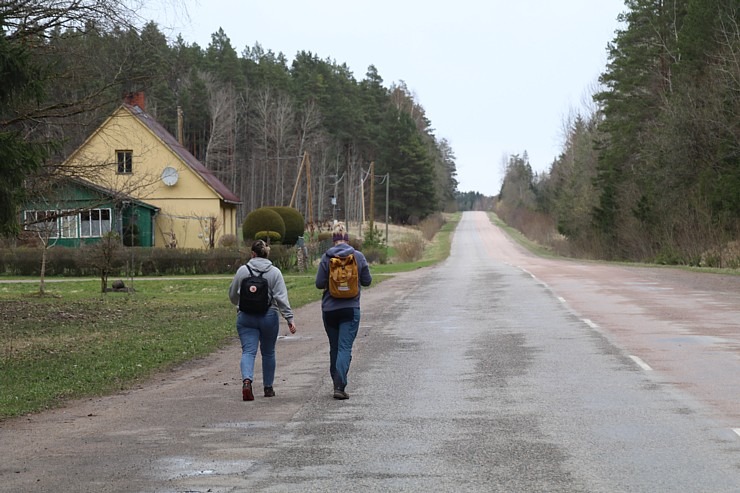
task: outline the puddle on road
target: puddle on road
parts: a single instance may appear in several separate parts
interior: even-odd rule
[[[254,465],[256,461],[220,461],[212,460],[206,461],[191,457],[178,456],[159,459],[156,469],[159,477],[168,480],[173,480],[194,477],[202,477],[222,475],[230,475],[240,473],[248,469]]]

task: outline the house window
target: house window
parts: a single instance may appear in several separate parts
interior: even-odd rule
[[[79,216],[77,213],[73,213],[67,212],[68,215],[61,216],[59,219],[59,224],[60,234],[61,238],[78,238],[78,230]]]
[[[46,210],[41,211],[37,210],[29,210],[24,212],[26,225],[23,229],[36,232],[47,238],[57,238],[59,235],[59,231],[57,219],[58,211]]]
[[[84,211],[80,214],[81,230],[81,237],[100,237],[111,231],[111,209],[92,209],[90,210]]]
[[[116,150],[117,162],[117,172],[120,174],[128,174],[132,173],[132,151],[128,150]]]

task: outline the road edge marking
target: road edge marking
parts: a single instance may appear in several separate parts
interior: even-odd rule
[[[591,328],[594,329],[598,329],[599,327],[598,325],[589,319],[585,319],[585,318],[581,320]]]
[[[629,358],[633,360],[639,367],[646,371],[654,371],[651,367],[638,357],[633,355],[629,355]]]

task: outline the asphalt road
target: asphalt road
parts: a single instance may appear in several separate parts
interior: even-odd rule
[[[162,376],[141,388],[115,396],[72,403],[69,407],[0,424],[0,491],[223,492],[258,491],[291,492],[329,491],[408,492],[738,492],[740,484],[740,278],[576,262],[537,259],[514,245],[480,213],[466,213],[456,232],[451,257],[439,266],[395,277],[363,293],[363,314],[348,386],[349,401],[334,401],[327,369],[328,351],[316,303],[296,311],[299,333],[279,340],[276,397],[245,403],[239,398],[238,345]]]

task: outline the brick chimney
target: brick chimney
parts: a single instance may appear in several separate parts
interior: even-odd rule
[[[128,92],[124,94],[124,103],[128,104],[132,106],[138,106],[142,111],[146,111],[145,102],[145,95],[143,91],[139,91],[135,92]]]

